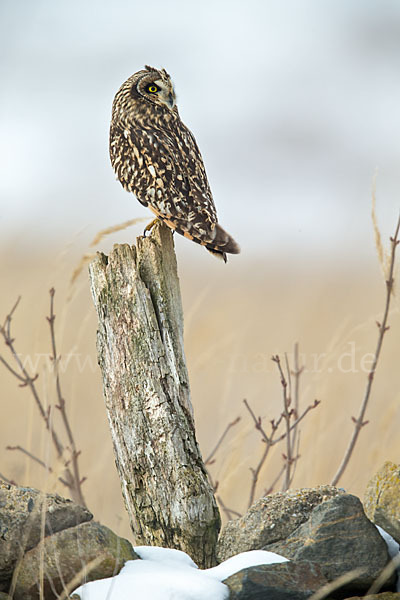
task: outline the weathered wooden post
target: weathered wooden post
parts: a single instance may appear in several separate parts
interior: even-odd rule
[[[220,516],[196,440],[183,342],[183,318],[179,283],[172,234],[168,228],[160,223],[154,227],[149,238],[137,238],[137,246],[116,245],[109,257],[99,253],[90,266],[91,289],[99,320],[97,345],[99,362],[102,372],[105,400],[120,480],[126,505],[137,544],[159,545],[184,550],[202,567],[208,567],[215,563],[215,547],[220,525]]]

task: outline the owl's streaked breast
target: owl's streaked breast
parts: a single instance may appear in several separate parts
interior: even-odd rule
[[[217,215],[202,158],[193,135],[181,121],[177,108],[174,104],[175,96],[170,78],[166,72],[146,67],[145,71],[137,72],[123,84],[114,99],[110,136],[110,154],[112,165],[120,182],[127,191],[134,193],[141,203],[151,208],[159,218],[164,220],[171,228],[205,246],[212,252],[225,258],[225,252],[238,253],[239,248],[232,238],[217,223]]]

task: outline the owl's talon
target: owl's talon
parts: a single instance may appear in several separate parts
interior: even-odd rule
[[[158,220],[159,219],[155,218],[146,226],[143,232],[143,236],[145,239],[147,232],[151,232],[151,231],[158,221]]]

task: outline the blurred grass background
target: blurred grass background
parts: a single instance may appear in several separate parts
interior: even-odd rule
[[[54,382],[49,372],[48,290],[55,286],[56,330],[64,394],[81,458],[85,497],[96,518],[130,538],[113,457],[96,358],[96,317],[91,302],[86,268],[72,286],[71,276],[97,231],[131,218],[150,217],[148,212],[116,182],[108,158],[108,131],[112,99],[122,82],[145,64],[166,68],[175,82],[180,114],[195,136],[202,153],[222,226],[240,243],[243,252],[224,265],[197,246],[175,235],[185,317],[185,343],[198,436],[203,456],[207,456],[229,422],[240,416],[240,423],[230,431],[211,468],[213,479],[219,481],[218,493],[229,508],[246,511],[251,478],[250,467],[255,467],[264,447],[242,402],[245,397],[255,412],[267,421],[280,415],[283,394],[272,354],[291,354],[297,341],[305,368],[301,378],[302,408],[317,398],[322,402],[301,424],[300,457],[293,486],[307,486],[330,482],[343,456],[365,388],[368,363],[378,334],[375,322],[384,309],[385,285],[378,262],[370,216],[371,182],[377,166],[377,213],[385,245],[394,230],[400,195],[400,77],[400,5],[397,0],[246,0],[196,0],[187,3],[180,0],[85,0],[1,0],[0,7],[0,321],[6,316],[19,294],[22,298],[13,322],[18,353],[39,372],[38,388],[46,402],[55,403]],[[399,460],[399,301],[397,292],[367,415],[370,422],[362,431],[352,459],[340,485],[361,496],[367,481],[384,459]],[[4,447],[19,444],[54,466],[51,446],[30,395],[0,364],[0,472],[22,485],[66,492],[30,460]],[[257,496],[269,487],[281,465],[283,447],[276,446],[260,477]],[[106,252],[116,243],[133,242],[145,227],[143,223],[103,240],[98,247]]]
[[[185,344],[198,437],[203,456],[207,456],[229,422],[240,416],[242,420],[229,433],[210,468],[214,480],[219,480],[218,493],[228,507],[241,512],[246,510],[251,480],[250,467],[255,467],[264,448],[242,401],[246,398],[256,414],[268,421],[279,416],[282,409],[282,393],[276,366],[270,359],[273,354],[293,356],[293,344],[299,342],[301,362],[306,368],[301,378],[301,408],[305,407],[318,397],[322,404],[310,413],[301,424],[300,457],[292,487],[306,487],[330,482],[340,462],[352,431],[351,416],[357,414],[366,383],[366,373],[378,334],[375,320],[380,318],[384,307],[385,285],[377,259],[367,262],[356,272],[351,261],[330,262],[324,265],[310,261],[302,265],[293,258],[261,256],[249,264],[244,255],[231,258],[226,266],[196,246],[175,236],[185,316]],[[71,244],[54,255],[54,248],[39,249],[28,256],[11,247],[3,247],[0,277],[5,282],[0,299],[0,315],[3,320],[19,294],[23,297],[13,320],[13,333],[18,351],[27,365],[39,373],[38,388],[45,402],[56,403],[54,382],[49,367],[49,333],[45,316],[49,314],[48,289],[55,287],[56,334],[61,361],[62,387],[78,448],[82,450],[80,472],[88,478],[83,487],[88,505],[97,519],[127,537],[131,537],[127,518],[123,507],[103,401],[101,379],[96,357],[96,316],[91,302],[86,267],[74,285],[70,284],[71,275],[80,258],[76,245]],[[393,300],[390,324],[377,373],[367,417],[370,422],[362,431],[351,462],[340,484],[349,491],[362,496],[367,481],[384,460],[398,461],[400,446],[398,427],[400,407],[398,351],[400,321],[397,295]],[[21,484],[66,494],[65,488],[31,460],[16,452],[6,451],[5,446],[19,444],[41,458],[49,461],[57,473],[48,436],[28,390],[19,388],[14,377],[1,367],[2,415],[0,422],[1,472]],[[277,445],[261,473],[257,497],[271,484],[282,463],[283,446]],[[117,234],[115,241],[131,241],[140,230],[138,226],[134,231]],[[105,249],[111,248],[111,240],[102,243]]]

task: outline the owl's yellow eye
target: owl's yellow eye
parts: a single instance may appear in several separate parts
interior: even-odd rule
[[[147,92],[152,93],[156,93],[158,92],[160,88],[157,85],[153,84],[149,84],[146,89]]]

